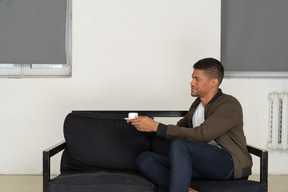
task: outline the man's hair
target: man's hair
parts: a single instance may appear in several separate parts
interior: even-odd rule
[[[217,78],[219,82],[219,86],[220,85],[223,79],[224,75],[224,69],[221,63],[221,62],[216,59],[212,58],[205,58],[200,60],[194,64],[193,68],[199,70],[203,70],[205,75],[209,78],[211,79],[213,78]]]

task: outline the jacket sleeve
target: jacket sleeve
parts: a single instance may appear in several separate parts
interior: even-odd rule
[[[179,138],[184,139],[205,142],[209,142],[214,139],[215,139],[231,129],[240,125],[241,123],[243,126],[242,109],[240,104],[235,98],[231,97],[231,98],[219,101],[210,106],[207,106],[205,114],[206,119],[200,126],[193,128],[189,128],[184,125],[183,127],[181,123],[177,125],[168,125],[166,131],[165,137],[169,139],[175,139]]]
[[[166,137],[166,135],[168,127],[167,125],[160,123],[159,124],[157,130],[157,136]],[[177,127],[187,127],[189,126],[187,122],[188,122],[188,112],[182,119],[177,122]]]

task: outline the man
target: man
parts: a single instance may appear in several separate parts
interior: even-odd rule
[[[221,84],[224,74],[224,70],[222,65],[218,60],[211,58],[207,58],[199,61],[194,64],[194,70],[192,75],[191,88],[191,96],[197,97],[190,108],[188,113],[175,125],[165,125],[157,122],[147,117],[138,117],[134,120],[128,120],[127,122],[135,126],[138,131],[149,132],[156,132],[157,136],[173,140],[170,146],[169,157],[150,152],[144,152],[137,157],[136,163],[140,171],[149,179],[160,186],[167,189],[171,192],[182,192],[193,191],[189,186],[191,179],[204,179],[223,180],[236,179],[248,177],[251,173],[252,160],[247,148],[243,128],[243,118],[241,105],[235,98],[229,95],[223,94],[219,86]]]

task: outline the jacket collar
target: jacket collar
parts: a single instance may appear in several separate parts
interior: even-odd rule
[[[218,91],[214,97],[209,101],[207,105],[208,105],[214,102],[217,98],[223,94],[221,89],[218,89]],[[199,104],[201,101],[199,97],[197,97],[197,98],[193,104],[191,105],[196,109]]]
[[[218,91],[216,95],[208,102],[208,105],[214,102],[217,98],[223,94],[222,90],[220,89],[218,89]]]

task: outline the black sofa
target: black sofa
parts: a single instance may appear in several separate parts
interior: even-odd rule
[[[74,111],[67,115],[64,124],[64,133],[65,141],[51,147],[43,151],[43,192],[131,192],[158,192],[165,191],[154,184],[139,173],[135,164],[135,159],[137,155],[144,151],[152,151],[166,155],[168,154],[170,141],[164,138],[155,137],[155,134],[138,132],[132,125],[126,123],[124,119],[128,114],[129,111]],[[268,151],[251,146],[247,146],[250,153],[260,157],[260,182],[247,180],[216,181],[210,180],[195,180],[191,182],[191,186],[195,189],[202,192],[209,191],[246,192],[267,191],[268,163]],[[158,117],[181,117],[185,115],[187,111],[137,111],[140,116]],[[61,160],[61,174],[50,180],[50,159],[53,156],[64,149]]]

